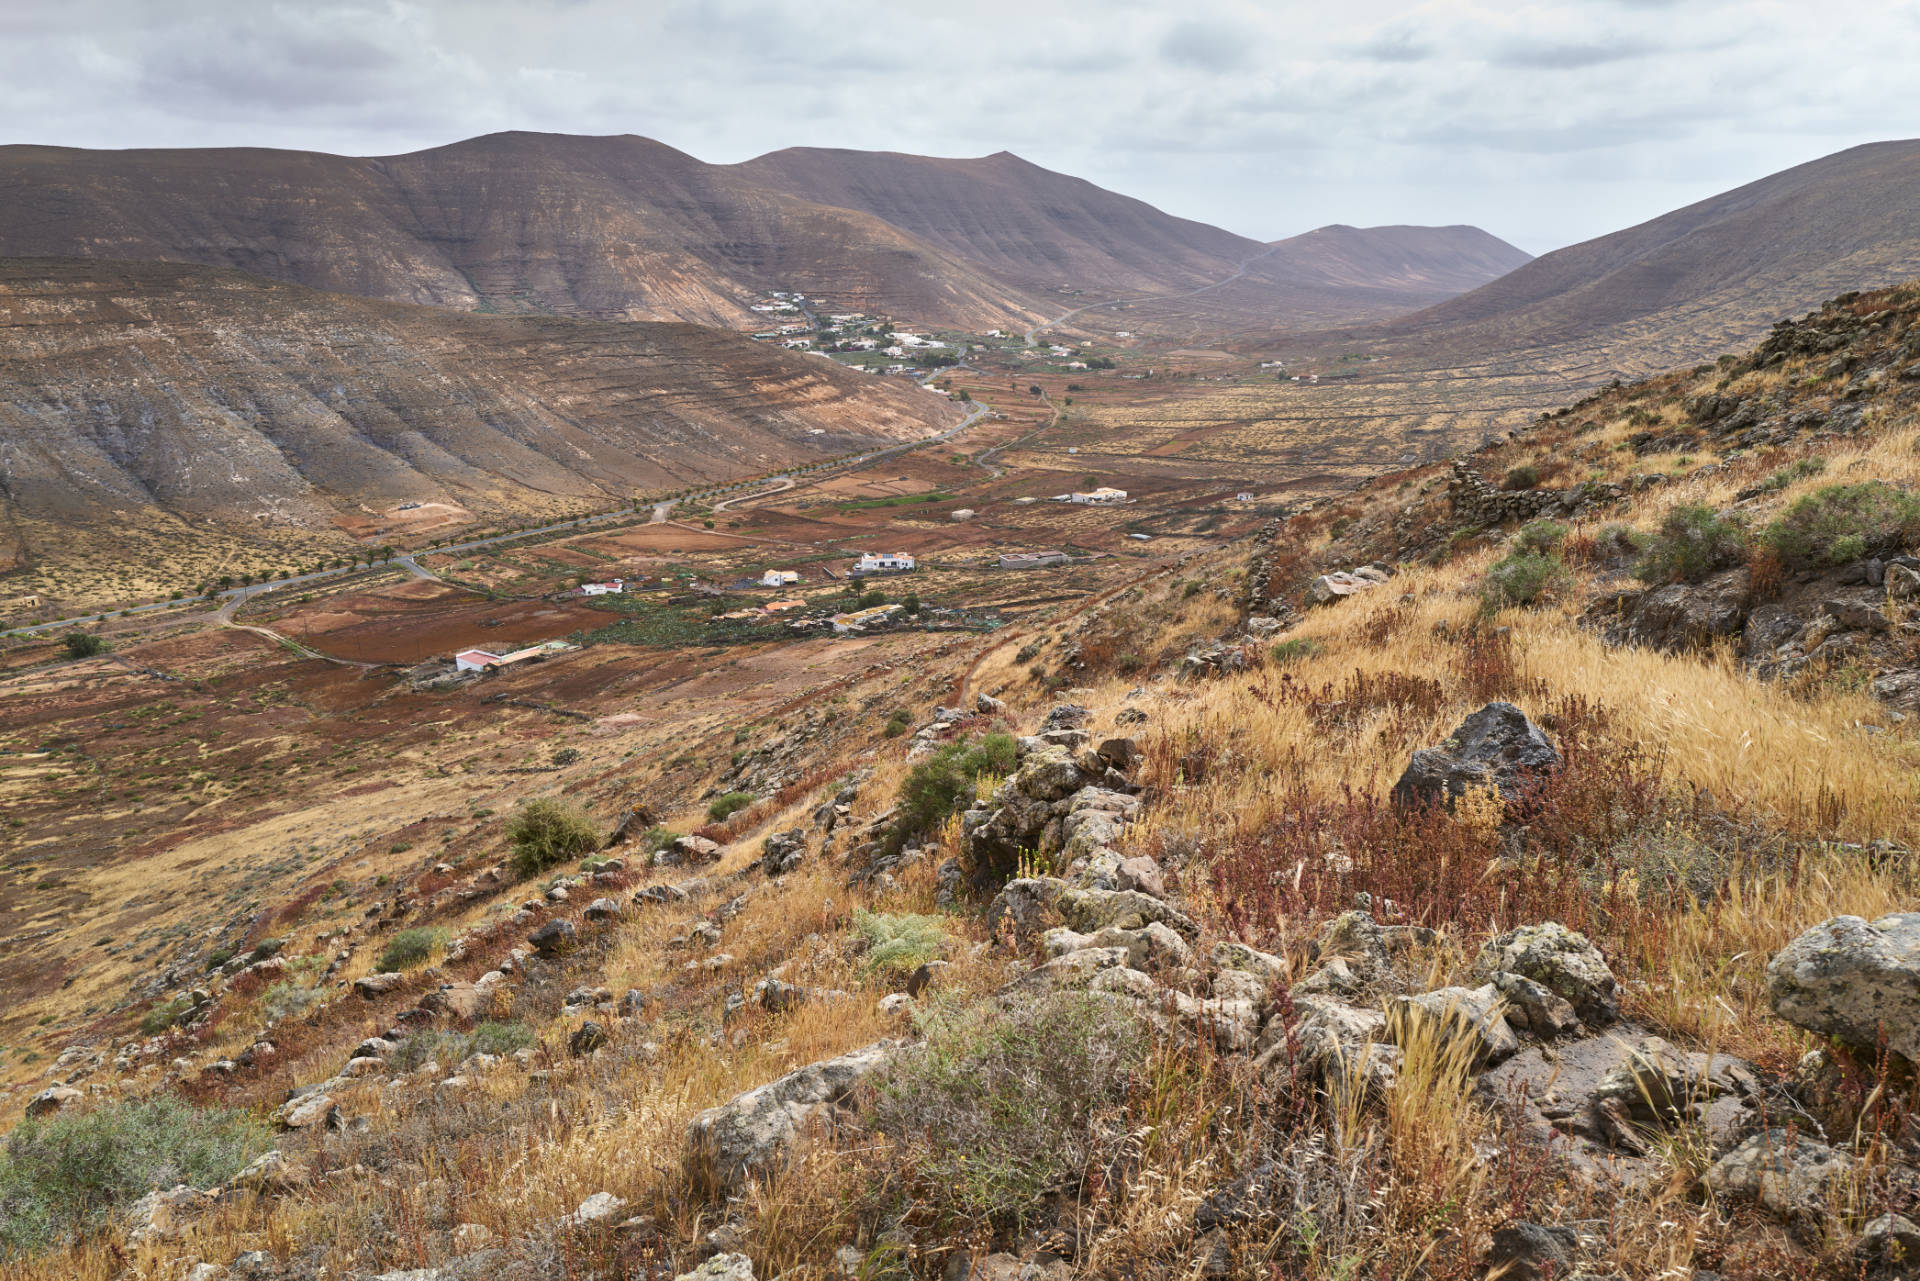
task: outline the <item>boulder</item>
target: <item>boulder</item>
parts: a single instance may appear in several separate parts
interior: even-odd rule
[[[756,1281],[751,1259],[747,1255],[739,1253],[721,1253],[709,1258],[693,1271],[679,1275],[674,1281]]]
[[[1920,1274],[1920,1226],[1903,1215],[1886,1213],[1868,1222],[1854,1242],[1852,1251],[1854,1262],[1862,1268],[1866,1276],[1874,1278],[1911,1278]]]
[[[1163,899],[1167,893],[1163,874],[1157,862],[1146,855],[1137,855],[1121,861],[1116,869],[1115,882],[1118,889],[1143,893],[1157,899]]]
[[[1714,1163],[1703,1178],[1708,1189],[1718,1196],[1754,1201],[1783,1220],[1818,1219],[1823,1213],[1831,1186],[1851,1173],[1854,1159],[1825,1145],[1785,1129],[1772,1129],[1753,1136]]]
[[[1307,590],[1309,602],[1314,605],[1329,604],[1377,585],[1377,581],[1372,577],[1362,577],[1341,570],[1313,578]]]
[[[1395,801],[1405,804],[1445,803],[1449,806],[1471,788],[1496,790],[1508,803],[1520,799],[1526,784],[1559,767],[1563,760],[1541,729],[1513,704],[1495,701],[1468,716],[1441,746],[1415,750],[1408,766],[1392,790]]]
[[[797,828],[785,832],[775,833],[767,837],[763,847],[761,866],[764,873],[770,877],[782,876],[798,867],[805,860],[807,850],[805,829]]]
[[[1570,1002],[1531,979],[1505,971],[1496,971],[1488,978],[1507,1006],[1506,1017],[1511,1026],[1545,1041],[1580,1029],[1580,1021]]]
[[[584,911],[584,917],[587,921],[599,924],[610,923],[619,919],[625,914],[621,906],[616,900],[609,897],[601,897],[591,902]]]
[[[31,1118],[38,1118],[60,1113],[84,1097],[82,1090],[67,1086],[53,1086],[35,1095],[26,1105],[25,1114]]]
[[[1598,949],[1585,936],[1554,921],[1519,927],[1501,934],[1484,944],[1476,961],[1477,972],[1486,977],[1503,971],[1533,981],[1568,1002],[1580,1019],[1597,1029],[1613,1022],[1618,1016],[1618,984]]]
[[[1136,931],[1156,922],[1192,939],[1200,933],[1197,923],[1162,901],[1136,891],[1080,888],[1054,877],[1020,878],[1006,884],[989,909],[989,921],[997,927],[1003,921],[1011,923],[1021,943],[1044,929],[1050,916],[1056,915],[1075,932],[1093,934],[1110,927]]]
[[[1459,987],[1440,988],[1420,995],[1394,997],[1387,1009],[1387,1034],[1392,1041],[1403,1048],[1417,1036],[1430,1032],[1450,1045],[1465,1040],[1465,1051],[1475,1066],[1496,1064],[1517,1052],[1520,1044],[1503,1016],[1503,1005],[1495,988],[1490,984],[1474,989]]]
[[[670,865],[685,865],[692,866],[719,862],[723,847],[710,839],[694,835],[683,835],[673,839],[656,857],[656,861]]]
[[[981,715],[998,715],[1006,713],[1008,709],[1007,704],[1002,700],[989,695],[984,692],[978,692],[975,701],[976,712]]]
[[[803,1067],[698,1115],[689,1126],[687,1166],[697,1183],[716,1193],[730,1192],[753,1174],[770,1169],[786,1157],[792,1144],[812,1123],[831,1122],[836,1109],[847,1106],[859,1084],[886,1064],[895,1044],[890,1041],[882,1041],[848,1054]]]
[[[622,1212],[628,1204],[624,1199],[607,1192],[601,1191],[589,1196],[571,1213],[558,1220],[558,1226],[564,1229],[575,1229],[609,1221]]]
[[[331,1096],[324,1093],[313,1093],[289,1101],[275,1114],[280,1127],[289,1130],[308,1129],[340,1129],[342,1122],[338,1104]]]
[[[404,974],[397,972],[387,972],[363,976],[353,981],[352,988],[355,993],[365,999],[371,1000],[395,990],[406,982]]]
[[[1516,1221],[1494,1231],[1486,1261],[1489,1275],[1504,1281],[1567,1281],[1575,1271],[1579,1242],[1577,1232],[1571,1227],[1542,1225],[1524,1221]]]
[[[1698,583],[1678,583],[1661,586],[1644,594],[1617,631],[1619,638],[1636,645],[1673,651],[1690,650],[1743,631],[1752,601],[1751,571],[1743,566],[1713,575]]]
[[[568,1042],[570,1054],[576,1057],[588,1055],[606,1045],[610,1039],[605,1027],[597,1021],[589,1020],[580,1025],[571,1035]]]
[[[1868,922],[1856,916],[1837,916],[1807,931],[1783,948],[1766,967],[1769,1003],[1780,1017],[1818,1035],[1831,1036],[1860,1050],[1875,1050],[1884,1035],[1887,1047],[1911,1063],[1920,1063],[1920,913],[1901,913]]]
[[[561,956],[571,951],[577,943],[577,930],[569,920],[557,919],[546,923],[533,932],[527,940],[537,955],[548,958]]]

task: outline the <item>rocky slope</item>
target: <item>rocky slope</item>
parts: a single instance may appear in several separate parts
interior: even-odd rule
[[[0,264],[0,409],[6,514],[22,559],[58,558],[75,530],[119,531],[130,538],[154,520],[185,532],[209,523],[284,532],[324,532],[410,504],[441,504],[483,517],[621,500],[636,493],[760,473],[885,441],[917,438],[960,420],[960,410],[918,388],[849,371],[826,361],[695,326],[470,316],[329,294],[228,271],[183,265],[72,260],[10,260]]]
[[[767,290],[798,290],[847,307],[979,331],[1049,316],[1089,292],[1179,293],[1226,277],[1264,246],[1003,154],[966,161],[810,149],[777,152],[737,166],[713,166],[646,138],[504,133],[402,156],[362,158],[252,149],[98,152],[31,146],[0,147],[0,255],[162,258],[231,267],[328,290],[470,309],[747,325],[750,305]],[[1436,266],[1410,282],[1390,263],[1375,273],[1352,255],[1316,271],[1311,244],[1295,245],[1312,297],[1291,276],[1260,277],[1243,305],[1268,320],[1310,300],[1312,317],[1334,324],[1422,306],[1438,293],[1487,281],[1516,250],[1491,254],[1478,242],[1450,250],[1441,234]]]
[[[1401,472],[1291,515],[1258,541],[1163,566],[1088,608],[836,684],[831,702],[782,708],[777,724],[701,726],[711,756],[632,751],[583,727],[570,771],[527,794],[570,797],[592,816],[578,840],[513,850],[478,814],[434,812],[440,849],[395,845],[392,877],[295,867],[284,907],[236,904],[225,927],[153,940],[147,975],[42,1069],[10,1149],[37,1154],[134,1121],[146,1097],[246,1109],[229,1148],[145,1199],[138,1179],[93,1214],[47,1211],[46,1184],[9,1172],[0,1184],[36,1253],[22,1277],[111,1276],[124,1260],[225,1281],[641,1275],[686,1278],[874,1275],[1059,1279],[1082,1276],[1905,1278],[1920,1255],[1920,1144],[1913,1113],[1920,923],[1915,894],[1914,723],[1872,690],[1876,666],[1915,665],[1902,573],[1920,539],[1920,287],[1843,298],[1735,360],[1611,390],[1448,466]],[[1805,607],[1807,635],[1736,642],[1768,604]],[[735,785],[767,791],[724,820],[704,805]],[[1654,615],[1714,621],[1717,633],[1657,627]],[[1749,591],[1744,623],[1720,608]]]

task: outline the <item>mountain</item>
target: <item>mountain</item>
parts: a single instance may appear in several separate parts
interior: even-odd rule
[[[737,327],[753,323],[752,302],[769,290],[799,290],[834,305],[971,330],[1034,322],[1076,304],[1118,294],[1178,295],[1227,281],[1242,264],[1280,251],[1003,154],[965,160],[812,149],[781,151],[736,165],[713,165],[646,138],[500,133],[406,155],[368,159],[269,149],[89,150],[35,146],[0,147],[0,256],[169,259],[229,267],[332,291],[471,310],[673,320]],[[1314,272],[1315,240],[1288,252],[1293,272],[1249,274],[1231,295],[1236,319],[1267,324],[1362,322],[1427,305],[1441,293],[1482,283],[1501,269],[1478,244],[1454,261],[1419,268],[1411,285],[1388,253],[1378,279],[1367,274],[1368,255],[1352,255]]]
[[[960,420],[960,409],[915,387],[697,325],[469,315],[322,292],[225,270],[181,264],[69,260],[0,260],[0,500],[15,538],[14,561],[59,557],[79,530],[234,527],[315,539],[358,528],[405,503],[439,504],[490,517],[599,506],[641,492],[765,472],[885,441],[923,437]]]
[[[1637,374],[1692,361],[1753,342],[1781,317],[1799,314],[1844,291],[1893,283],[1920,274],[1920,139],[1864,145],[1798,166],[1616,233],[1544,255],[1477,289],[1382,326],[1381,333],[1451,355],[1485,359],[1542,357],[1587,368],[1590,374]]]

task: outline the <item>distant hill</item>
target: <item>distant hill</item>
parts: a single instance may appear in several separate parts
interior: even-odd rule
[[[264,536],[334,536],[376,524],[403,503],[442,503],[490,519],[601,505],[641,492],[770,471],[891,440],[918,438],[959,421],[962,410],[918,387],[849,370],[830,361],[690,324],[475,316],[333,294],[200,265],[72,260],[0,260],[0,525],[17,540],[0,564],[60,557],[83,529],[97,540],[166,524],[177,532],[237,526]]]
[[[1619,232],[1544,255],[1484,286],[1381,327],[1380,334],[1451,357],[1474,360],[1545,359],[1592,376],[1645,373],[1752,344],[1778,319],[1803,313],[1845,290],[1891,284],[1920,274],[1920,140],[1863,145],[1779,173]]]
[[[1354,323],[1404,312],[1492,278],[1519,252],[1436,228],[1416,253],[1359,253],[1342,238],[1313,233],[1281,251],[1002,154],[962,160],[814,149],[783,150],[738,165],[711,165],[648,138],[501,133],[406,155],[370,159],[261,149],[95,151],[35,146],[0,147],[0,255],[174,260],[229,267],[336,292],[473,310],[750,325],[752,302],[769,289],[799,290],[840,305],[922,323],[973,329],[1025,324],[1116,294],[1178,295],[1225,280],[1252,258],[1286,269],[1251,272],[1221,294],[1234,322],[1286,326]]]

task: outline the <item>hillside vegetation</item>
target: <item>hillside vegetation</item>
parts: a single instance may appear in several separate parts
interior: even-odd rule
[[[1894,1277],[1912,1275],[1920,1164],[1913,1111],[1920,939],[1915,882],[1920,492],[1920,287],[1845,296],[1741,356],[1602,392],[1454,462],[1389,475],[1276,523],[1263,537],[1158,570],[1075,614],[847,681],[834,704],[737,732],[731,763],[696,778],[647,756],[552,779],[608,839],[519,880],[504,845],[418,858],[317,932],[312,898],[261,914],[228,956],[184,939],[167,984],[72,1039],[5,1148],[0,1197],[26,1223],[4,1278],[931,1277]],[[124,1180],[65,1218],[46,1154],[80,1151],[69,1125],[152,1096],[191,1100],[223,1136],[217,1157],[178,1167],[191,1185],[134,1203]],[[372,968],[401,932],[419,929],[403,969]],[[270,1155],[235,1115],[273,1122]],[[734,793],[753,799],[709,820],[708,802]]]

